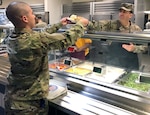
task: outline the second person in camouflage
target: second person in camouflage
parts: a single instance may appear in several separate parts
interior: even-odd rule
[[[139,62],[138,58],[137,53],[145,52],[147,50],[147,46],[140,45],[140,46],[132,44],[134,43],[126,44],[116,42],[112,42],[112,43],[108,45],[108,52],[105,52],[106,57],[105,58],[105,63],[108,64],[125,68],[137,70],[139,69]],[[87,30],[89,31],[87,32],[101,31],[114,32],[118,32],[129,33],[138,32],[142,31],[140,27],[129,20],[131,19],[133,15],[133,11],[134,7],[133,4],[127,3],[122,3],[120,8],[119,9],[119,20],[105,20],[95,21],[89,22]]]

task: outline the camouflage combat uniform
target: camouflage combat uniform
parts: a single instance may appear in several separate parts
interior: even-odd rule
[[[21,29],[15,28],[15,30],[10,37],[9,36],[6,42],[8,46],[9,57],[11,65],[11,70],[7,80],[9,81],[8,90],[6,96],[6,106],[7,114],[10,115],[46,115],[47,113],[47,101],[45,101],[46,98],[48,94],[49,88],[49,79],[48,58],[48,51],[54,49],[61,49],[61,50],[75,43],[76,39],[77,38],[81,37],[84,33],[84,27],[79,23],[70,29],[63,33],[55,33],[61,26],[62,28],[62,24],[58,23],[50,27],[46,27],[42,32],[32,31],[28,31],[25,29]]]
[[[103,61],[107,64],[116,65],[114,66],[119,66],[127,68],[136,69],[136,70],[139,69],[139,65],[137,53],[145,52],[147,50],[147,46],[141,45],[135,45],[135,50],[133,52],[129,52],[122,48],[122,43],[114,42],[112,42],[111,45],[108,45],[108,52],[105,53],[106,55],[105,61]],[[88,30],[88,32],[102,31],[113,32],[118,32],[129,33],[138,32],[142,31],[140,27],[135,24],[131,22],[129,27],[126,27],[122,26],[119,20],[101,20],[99,21],[95,21],[89,22],[87,30]]]
[[[43,28],[48,25],[47,24],[47,23],[42,21],[42,22],[37,23],[35,27],[38,28]]]

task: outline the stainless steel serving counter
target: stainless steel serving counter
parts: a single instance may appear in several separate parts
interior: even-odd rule
[[[86,97],[88,99],[94,99],[98,104],[104,103],[109,107],[116,107],[116,109],[119,109],[120,108],[121,110],[131,112],[133,115],[133,113],[139,115],[149,115],[150,113],[150,99],[148,94],[145,94],[141,92],[136,91],[131,89],[127,89],[123,87],[119,87],[114,84],[100,83],[102,84],[96,84],[72,77],[61,74],[50,72],[50,75],[52,75],[54,79],[62,82],[66,84],[69,90],[68,89],[67,95],[60,97],[57,98],[51,101],[50,102],[51,105],[57,107],[61,110],[66,112],[66,111],[78,113],[83,114],[81,111],[82,109],[85,111],[86,104],[88,103],[88,105],[96,107],[98,109],[104,109],[105,112],[105,110],[103,107],[99,106],[99,108],[93,105],[94,101],[93,102],[89,101],[84,101],[80,96]],[[78,109],[76,109],[76,105],[72,102],[78,102],[79,105],[81,105],[83,102],[83,107],[78,105]],[[93,114],[94,109],[93,107],[89,107],[87,111],[91,111]],[[111,114],[111,110],[107,109],[109,110],[106,112],[110,112]],[[95,113],[96,115],[101,114],[99,113]],[[120,113],[117,113],[115,114],[120,115]],[[80,111],[78,111],[79,108]],[[74,115],[72,114],[71,114],[69,115]],[[78,96],[75,95],[80,95]]]
[[[141,44],[150,43],[150,34],[148,33],[140,32],[128,33],[112,32],[97,32],[96,31],[87,33],[82,37],[85,38],[90,38],[94,40],[101,40],[106,41],[106,40],[110,41],[109,40],[117,42],[130,43],[132,42],[133,43]]]
[[[57,98],[51,101],[51,105],[63,111],[63,110],[71,115],[76,114],[83,114],[87,112],[91,112],[86,114],[96,114],[96,115],[100,114],[101,108],[103,111],[101,112],[107,112],[104,110],[107,110],[108,114],[114,114],[121,115],[119,112],[115,113],[111,111],[113,109],[106,109],[107,107],[114,108],[114,107],[118,110],[124,111],[125,113],[141,115],[150,115],[150,95],[149,91],[147,92],[136,90],[132,88],[120,85],[118,83],[121,79],[126,77],[129,73],[141,73],[144,71],[133,71],[130,69],[122,69],[118,67],[115,67],[119,70],[121,70],[121,74],[117,75],[116,74],[116,69],[114,72],[110,73],[110,75],[107,80],[102,78],[102,77],[94,75],[92,76],[88,76],[92,73],[84,75],[79,75],[72,73],[67,72],[62,70],[60,71],[56,69],[50,69],[50,76],[54,79],[67,84],[69,90],[67,94]],[[85,38],[90,38],[97,43],[97,41],[108,42],[108,43],[112,41],[126,43],[132,43],[141,45],[141,44],[149,46],[148,47],[148,52],[144,53],[149,56],[149,51],[150,36],[149,34],[141,33],[129,33],[125,34],[125,33],[103,32],[94,32],[92,33],[87,33],[82,37]],[[85,106],[77,106],[73,104],[71,104],[75,101],[80,102],[80,97],[81,95],[81,101],[83,97],[89,100],[82,103]],[[80,66],[80,64],[74,67],[84,67],[89,70],[91,68],[90,64],[86,65],[85,66],[83,62]],[[99,63],[95,61],[95,55],[92,55],[94,59],[90,60],[91,59],[87,60],[93,63]],[[95,100],[98,106],[94,106]],[[79,98],[74,100],[74,96]],[[105,107],[101,105],[101,103],[107,106],[105,106]],[[93,47],[99,47],[99,43],[98,45]],[[97,54],[101,54],[98,50]],[[101,55],[97,59],[101,58]],[[87,110],[86,107],[90,107]],[[111,67],[110,64],[109,67]],[[117,76],[116,78],[114,77]]]
[[[70,115],[82,115],[80,114],[85,115],[136,115],[135,113],[128,111],[116,106],[106,103],[102,101],[99,101],[95,99],[88,97],[72,91],[70,90],[68,90],[67,94],[65,94],[55,99],[50,101],[50,106],[54,106],[54,107],[63,111]]]
[[[124,69],[112,66],[100,63],[94,63],[89,61],[85,61],[73,58],[67,57],[63,57],[63,58],[55,60],[51,62],[49,62],[50,71],[56,72],[57,74],[58,70],[60,74],[61,73],[67,76],[74,76],[76,78],[84,80],[91,82],[93,81],[94,83],[95,81],[102,82],[113,83],[121,77],[126,73],[126,70]],[[67,58],[67,62],[70,58],[70,61],[75,62],[77,63],[70,66],[63,64],[65,62],[62,60],[66,60]],[[96,71],[95,69],[95,71],[92,69],[96,68],[98,70]]]
[[[78,102],[78,99],[80,99],[80,97],[76,99],[73,98],[77,95],[92,99],[96,101],[98,103],[104,103],[108,106],[105,108],[110,107],[116,107],[116,109],[120,109],[119,108],[124,111],[129,111],[124,113],[128,114],[128,112],[132,115],[132,114],[145,115],[149,115],[150,113],[150,95],[147,93],[142,92],[128,88],[121,86],[118,85],[113,82],[114,83],[109,83],[99,80],[90,79],[84,76],[77,75],[68,73],[64,71],[61,70],[61,71],[53,69],[50,69],[50,74],[53,78],[54,79],[64,83],[68,86],[69,91],[68,91],[67,95],[58,98],[49,102],[52,104],[50,105],[58,107],[58,109],[65,109],[65,111],[74,112],[77,114],[83,114],[85,111],[85,110],[92,113],[90,114],[101,114],[99,113],[93,113],[94,109],[92,106],[96,107],[98,110],[96,111],[104,110],[104,112],[106,112],[104,108],[100,106],[99,107],[99,108],[93,105],[94,101],[93,102],[89,101],[89,103],[85,102],[83,102],[83,104],[86,108],[87,105],[89,107],[88,110],[81,106],[76,110],[76,106],[71,104],[73,103],[73,100]],[[107,110],[108,113],[113,114],[111,110]],[[119,111],[117,114],[118,115],[120,115]],[[78,67],[80,65],[79,63]],[[63,102],[64,104],[64,105],[62,104]],[[72,105],[73,107],[73,108],[71,107]],[[80,111],[77,110],[79,109]]]

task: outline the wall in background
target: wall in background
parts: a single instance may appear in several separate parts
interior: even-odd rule
[[[49,13],[49,20],[50,24],[57,23],[61,18],[62,10],[61,6],[62,8],[62,4],[68,4],[70,3],[71,5],[72,1],[73,0],[25,0],[27,1],[21,0],[16,0],[18,1],[22,1],[27,3],[31,5],[35,5],[44,4],[45,6],[45,11],[48,11]],[[17,1],[15,0],[2,0],[2,5],[0,5],[0,8],[6,8],[10,2]]]
[[[49,20],[50,24],[58,23],[60,21],[62,13],[62,4],[70,4],[73,2],[70,0],[44,0],[45,2],[44,1],[45,5],[45,11],[49,11],[49,16],[50,22]]]
[[[150,11],[150,0],[144,0],[145,9],[146,11]]]
[[[27,3],[31,5],[34,4],[44,4],[44,0],[25,0],[27,1],[21,0],[2,0],[2,5],[0,5],[0,8],[6,8],[10,2],[15,1],[22,1]]]

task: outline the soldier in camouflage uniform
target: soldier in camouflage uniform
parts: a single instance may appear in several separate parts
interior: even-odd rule
[[[134,43],[126,44],[112,42],[111,44],[108,44],[108,52],[105,52],[106,57],[105,58],[105,63],[121,67],[133,69],[138,70],[139,68],[139,62],[138,58],[137,53],[145,52],[147,50],[147,46],[139,45],[140,46],[132,44]],[[133,4],[127,3],[122,3],[120,8],[119,9],[119,20],[105,20],[95,21],[89,22],[87,30],[89,31],[87,32],[101,31],[118,32],[129,33],[138,32],[142,31],[140,27],[130,21],[131,17],[132,19],[133,11]]]
[[[50,27],[46,27],[42,32],[38,32],[31,30],[35,25],[35,16],[32,10],[29,5],[23,2],[13,2],[8,5],[6,10],[6,14],[9,20],[13,23],[15,27],[14,31],[7,40],[9,58],[11,65],[11,70],[8,77],[9,84],[8,85],[8,90],[6,95],[5,106],[7,115],[48,115],[48,103],[46,99],[49,89],[49,79],[48,56],[48,51],[54,49],[63,49],[75,43],[76,39],[84,35],[84,26],[88,25],[88,20],[84,18],[80,18],[79,22],[67,31],[63,33],[54,33],[62,26],[67,24],[66,18],[63,18],[60,23],[54,25]]]

